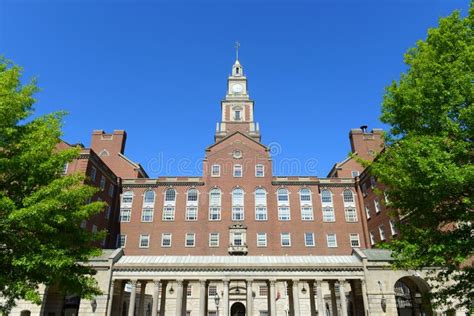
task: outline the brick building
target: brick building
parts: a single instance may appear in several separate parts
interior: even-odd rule
[[[109,232],[103,255],[90,261],[98,272],[96,277],[104,293],[92,300],[84,300],[71,305],[60,294],[46,288],[43,304],[36,308],[21,302],[13,313],[51,315],[225,315],[433,315],[430,303],[424,295],[430,289],[423,279],[424,271],[390,271],[390,254],[385,250],[371,249],[379,240],[387,240],[396,235],[396,231],[380,197],[373,190],[376,185],[383,189],[357,161],[357,157],[369,160],[382,150],[382,130],[375,129],[369,132],[366,127],[350,130],[349,137],[353,155],[334,165],[326,178],[311,176],[273,176],[270,150],[262,143],[259,125],[254,119],[254,103],[248,94],[247,79],[242,66],[237,59],[227,80],[227,94],[221,105],[221,121],[217,124],[213,143],[206,148],[202,176],[149,178],[144,169],[124,156],[126,134],[123,130],[109,134],[94,130],[90,149],[83,149],[80,157],[67,167],[67,172],[81,172],[87,174],[90,182],[102,189],[95,198],[105,200],[111,208],[84,224],[91,229],[107,228]]]

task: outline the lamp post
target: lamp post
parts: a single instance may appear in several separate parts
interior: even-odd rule
[[[219,308],[220,298],[217,292],[215,296],[214,295],[214,300],[216,307],[217,312],[217,316],[219,315]]]

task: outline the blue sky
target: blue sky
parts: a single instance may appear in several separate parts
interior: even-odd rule
[[[63,109],[69,112],[64,125],[64,139],[72,143],[81,142],[88,146],[92,129],[125,129],[128,133],[126,155],[145,166],[151,176],[201,174],[194,166],[204,157],[204,148],[212,143],[216,123],[220,118],[220,102],[225,94],[226,80],[234,60],[234,41],[241,42],[240,59],[248,78],[250,95],[255,101],[255,118],[260,124],[264,144],[275,144],[274,168],[277,174],[326,175],[333,163],[345,159],[350,149],[347,131],[364,124],[373,127],[384,127],[378,119],[384,88],[404,70],[403,53],[419,39],[425,38],[427,29],[437,25],[437,19],[459,8],[465,15],[470,1],[437,0],[415,1],[192,1],[12,1],[0,0],[0,53],[24,67],[26,79],[36,76],[42,90],[37,96],[37,115]],[[284,163],[289,160],[300,162],[300,167],[286,168]]]

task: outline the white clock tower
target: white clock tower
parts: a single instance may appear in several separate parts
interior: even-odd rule
[[[258,123],[255,123],[253,115],[254,103],[249,97],[248,92],[247,79],[244,73],[242,66],[237,58],[232,68],[232,72],[227,81],[227,92],[225,98],[221,103],[222,118],[220,123],[217,123],[215,138],[215,142],[227,136],[236,131],[242,132],[260,142],[260,136]]]

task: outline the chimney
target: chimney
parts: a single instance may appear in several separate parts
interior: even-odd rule
[[[369,132],[367,125],[363,125],[357,129],[351,129],[349,135],[351,146],[352,153],[357,153],[359,157],[368,160],[372,160],[383,148],[383,131],[380,129],[374,129]]]
[[[124,152],[126,140],[126,132],[123,130],[114,130],[113,134],[108,134],[101,130],[94,130],[92,134],[91,145],[91,149],[93,149],[99,156],[101,152],[105,152],[109,155],[116,155],[119,153],[123,154]]]

